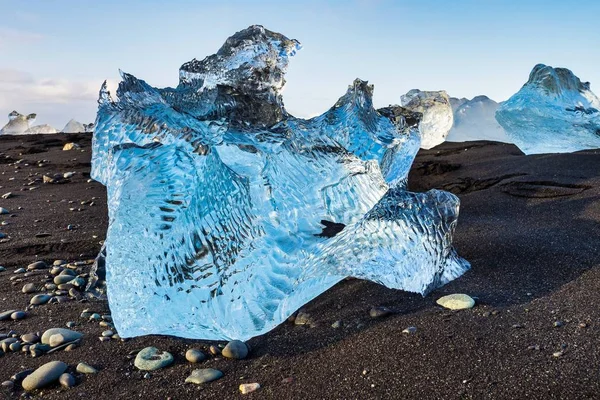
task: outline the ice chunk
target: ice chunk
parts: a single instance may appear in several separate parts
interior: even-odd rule
[[[500,106],[496,113],[497,120],[517,146],[526,154],[571,152],[586,149],[600,148],[600,99],[591,91],[589,82],[583,82],[569,70],[564,68],[555,68],[538,63],[533,69],[526,84],[514,95]]]
[[[421,148],[429,149],[444,142],[453,124],[453,116],[452,109],[449,98],[445,91],[422,91],[414,89],[401,96],[401,105],[413,111],[423,114],[419,130],[421,135]]]
[[[65,126],[62,130],[61,132],[66,133],[80,133],[87,132],[86,127],[81,123],[73,119],[71,119]]]
[[[475,96],[472,100],[451,98],[451,103],[455,104],[454,113],[454,124],[446,140],[453,142],[458,142],[478,140],[487,140],[511,143],[513,142],[506,134],[495,118],[495,114],[498,108],[499,104],[485,95]]]
[[[373,86],[357,79],[332,108],[320,116],[307,120],[292,117],[284,108],[281,93],[288,60],[299,47],[298,42],[255,25],[230,37],[216,55],[183,64],[178,88],[157,89],[123,72],[116,102],[102,86],[93,144],[92,176],[108,187],[109,227],[104,249],[97,266],[105,264],[108,298],[115,326],[122,338],[153,333],[205,339],[247,339],[273,329],[298,308],[349,275],[381,282],[389,287],[425,293],[462,274],[470,265],[453,250],[451,241],[459,210],[458,197],[435,189],[424,194],[405,191],[406,176],[420,144],[418,128],[421,115],[396,105],[377,110],[372,105]]]
[[[36,114],[23,115],[15,111],[13,111],[8,115],[9,121],[0,131],[0,134],[6,134],[15,135],[24,134],[28,130],[30,125],[35,121]]]
[[[45,124],[41,125],[37,125],[30,128],[26,131],[23,133],[28,134],[53,134],[58,132],[56,129],[49,125]]]

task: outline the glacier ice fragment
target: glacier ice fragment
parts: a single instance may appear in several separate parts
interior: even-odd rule
[[[0,131],[0,134],[18,135],[23,134],[28,130],[31,124],[33,124],[36,118],[36,114],[23,115],[15,111],[13,111],[8,115],[9,121]]]
[[[453,113],[449,98],[445,91],[421,91],[414,88],[401,97],[401,104],[403,107],[422,114],[423,116],[419,129],[421,136],[421,148],[425,149],[429,149],[444,142],[453,125]]]
[[[464,98],[460,99],[454,98],[450,98],[451,104],[453,104],[454,122],[453,126],[446,140],[453,142],[458,142],[478,140],[488,140],[508,143],[512,143],[511,139],[507,136],[504,130],[496,121],[495,114],[499,106],[499,104],[485,95],[479,95],[470,100]]]
[[[395,105],[377,110],[372,105],[373,86],[357,78],[331,109],[309,120],[292,117],[284,108],[281,93],[289,58],[301,47],[297,41],[253,25],[229,38],[217,54],[182,65],[178,88],[157,89],[124,72],[114,101],[104,85],[101,90],[93,143],[92,176],[108,188],[109,227],[103,251],[98,260],[99,270],[104,263],[109,302],[115,326],[123,338],[147,334],[167,334],[192,338],[244,340],[269,331],[310,300],[348,276],[370,279],[390,287],[424,294],[462,274],[470,265],[454,251],[451,242],[459,211],[459,199],[452,194],[437,190],[417,194],[405,190],[408,172],[420,145],[419,125],[421,114]]]
[[[531,72],[529,79],[519,91],[506,101],[501,104],[496,113],[496,118],[507,134],[525,154],[572,152],[587,149],[600,148],[600,99],[591,91],[589,82],[583,82],[569,70],[565,68],[555,68],[538,63]]]

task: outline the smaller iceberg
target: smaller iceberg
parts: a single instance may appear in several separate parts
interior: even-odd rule
[[[21,114],[16,111],[12,111],[8,116],[10,121],[0,130],[0,134],[17,135],[24,134],[28,130],[30,126],[35,120],[37,114],[33,114],[25,115]]]
[[[73,119],[71,119],[65,126],[62,131],[64,133],[80,133],[87,132],[86,127],[81,123]]]
[[[481,95],[469,100],[464,98],[460,99],[454,98],[450,99],[454,112],[454,124],[446,140],[453,142],[458,142],[480,140],[488,140],[508,143],[512,142],[503,129],[498,123],[495,118],[495,114],[499,106],[498,103],[486,96]]]
[[[591,91],[589,82],[583,82],[568,69],[537,64],[533,69],[526,84],[509,99],[501,104],[496,113],[496,119],[505,130],[510,139],[526,154],[572,152],[587,149],[600,148],[600,99]]]
[[[42,124],[44,125],[37,125],[30,128],[23,133],[25,134],[53,134],[58,133],[57,129],[47,124]]]
[[[401,105],[405,108],[423,115],[419,130],[421,137],[421,148],[425,149],[429,149],[444,142],[453,124],[453,113],[449,97],[445,91],[421,91],[414,88],[401,97]]]

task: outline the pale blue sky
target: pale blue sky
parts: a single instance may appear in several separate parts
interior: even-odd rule
[[[498,0],[408,1],[363,0],[335,1],[122,1],[0,0],[0,127],[7,119],[6,115],[14,109],[22,113],[38,112],[37,123],[49,123],[60,129],[71,118],[90,123],[95,117],[97,92],[104,78],[117,82],[119,67],[155,86],[176,86],[179,65],[194,58],[201,59],[217,50],[228,36],[252,24],[260,24],[300,41],[304,48],[291,61],[284,96],[286,108],[297,116],[311,116],[326,111],[343,93],[356,76],[375,84],[375,105],[382,106],[399,102],[399,97],[410,89],[435,90],[444,89],[452,96],[469,98],[483,93],[498,101],[506,99],[519,89],[536,63],[567,67],[582,79],[592,82],[592,90],[600,91],[600,0],[582,0],[575,2],[547,0],[502,1]]]

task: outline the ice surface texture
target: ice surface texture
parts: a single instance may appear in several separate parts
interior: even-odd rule
[[[507,134],[525,154],[571,152],[585,149],[600,148],[600,99],[591,91],[589,82],[583,82],[569,70],[564,68],[554,68],[539,63],[533,69],[526,84],[511,98],[501,104],[496,113],[496,118]]]
[[[414,88],[401,97],[401,105],[410,110],[423,114],[422,120],[419,126],[419,131],[421,135],[421,148],[429,149],[444,142],[453,125],[453,113],[451,104],[448,96],[445,91],[421,91]]]
[[[123,72],[116,102],[102,87],[93,146],[92,176],[107,186],[110,224],[105,244],[107,292],[114,322],[121,336],[126,337],[155,333],[206,339],[247,339],[272,329],[304,304],[349,275],[379,282],[389,287],[425,293],[462,274],[470,265],[456,254],[451,244],[459,209],[458,197],[446,192],[411,193],[405,190],[407,174],[420,145],[418,131],[419,115],[396,105],[375,111],[372,104],[372,86],[357,79],[330,110],[310,120],[294,118],[284,109],[281,94],[288,60],[300,47],[298,42],[254,25],[230,37],[216,55],[182,65],[178,88],[157,89]]]
[[[498,108],[499,104],[486,96],[481,95],[469,100],[462,98],[463,99],[450,98],[450,101],[453,106],[454,114],[454,124],[446,140],[453,142],[457,142],[479,140],[489,140],[509,143],[513,142],[509,139],[504,130],[498,123],[495,118],[495,114]]]
[[[24,134],[29,129],[31,124],[35,121],[36,114],[23,115],[15,111],[13,111],[8,115],[9,121],[0,131],[0,134],[4,134],[15,135]]]

